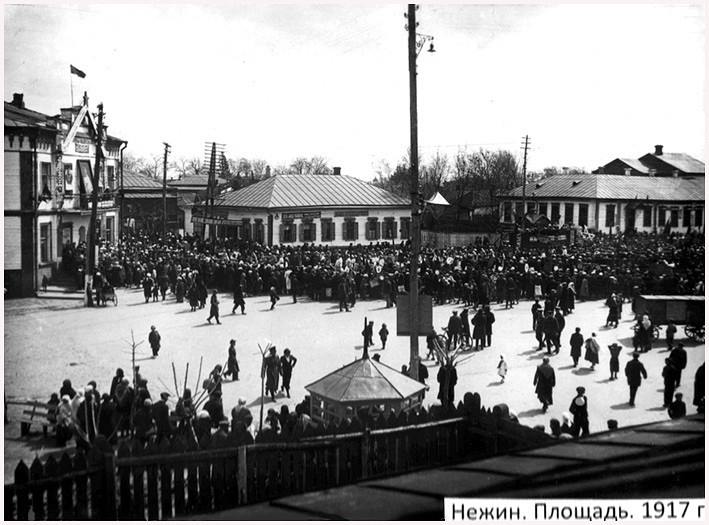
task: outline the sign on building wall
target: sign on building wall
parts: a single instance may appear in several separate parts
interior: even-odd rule
[[[369,210],[336,210],[334,214],[335,217],[352,217],[365,216],[369,216]]]
[[[321,217],[321,211],[306,211],[302,212],[282,212],[282,219],[286,220],[287,219],[312,219]]]
[[[191,221],[194,224],[220,225],[226,225],[233,226],[242,224],[242,220],[227,219],[220,217],[210,217],[192,216]]]

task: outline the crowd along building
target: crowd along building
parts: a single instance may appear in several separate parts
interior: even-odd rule
[[[205,227],[214,224],[216,236],[254,241],[265,245],[314,243],[344,246],[351,244],[364,244],[372,242],[398,242],[409,239],[411,222],[410,205],[407,200],[357,178],[341,174],[340,168],[335,168],[332,174],[278,174],[244,188],[219,195],[215,200],[211,214],[207,214],[207,207],[194,211],[192,218],[196,233],[203,232]]]
[[[655,152],[636,159],[616,159],[590,174],[562,174],[527,183],[526,188],[517,187],[500,198],[500,221],[504,227],[519,223],[522,217],[546,217],[552,225],[572,225],[607,233],[634,231],[641,232],[667,231],[672,232],[704,231],[705,217],[704,199],[705,195],[704,163],[685,154],[675,153],[663,153],[662,146],[656,146]]]
[[[4,103],[4,271],[6,297],[32,295],[45,276],[50,277],[60,269],[64,248],[69,245],[87,242],[90,217],[93,172],[95,168],[97,123],[89,108],[88,96],[84,94],[81,105],[61,109],[60,114],[52,116],[26,108],[22,94],[14,94],[11,102]],[[98,177],[98,213],[95,227],[102,238],[111,241],[117,237],[120,218],[115,197],[122,164],[122,155],[127,141],[107,134],[107,126],[103,127],[102,157]]]

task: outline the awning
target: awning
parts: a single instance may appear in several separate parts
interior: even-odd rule
[[[92,173],[91,166],[89,161],[78,161],[78,165],[79,169],[85,188],[87,194],[93,193],[92,177]]]

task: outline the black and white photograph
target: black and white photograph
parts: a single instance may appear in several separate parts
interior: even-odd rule
[[[4,520],[431,521],[701,523],[705,522],[705,288],[706,2],[489,2],[465,3],[3,3],[4,77]]]

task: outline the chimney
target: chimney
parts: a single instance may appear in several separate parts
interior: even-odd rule
[[[663,145],[655,145],[655,153],[653,153],[657,156],[662,156],[663,154]]]
[[[333,175],[341,175],[341,167],[337,166],[333,167]]]
[[[628,167],[625,167],[624,170],[625,171],[624,175],[629,176],[632,174],[632,168]]]
[[[13,105],[24,110],[25,106],[23,99],[23,94],[21,93],[13,93],[12,105]]]

